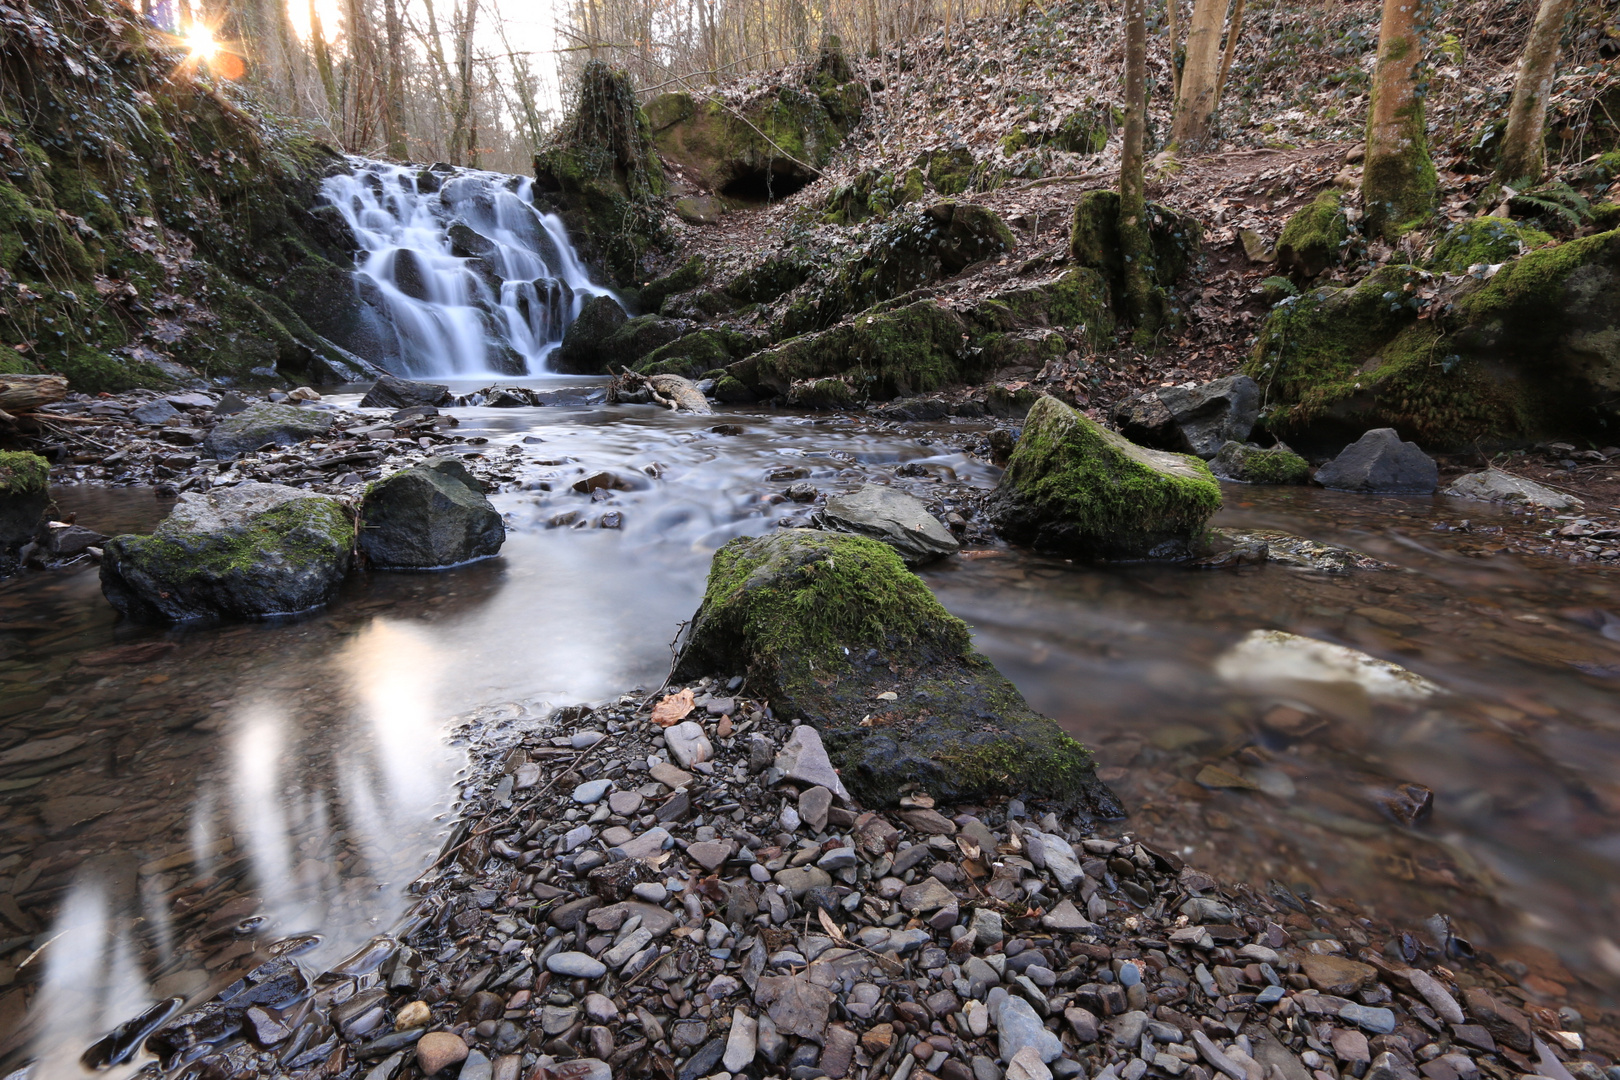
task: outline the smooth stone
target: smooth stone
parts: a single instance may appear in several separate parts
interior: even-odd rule
[[[1008,1063],[1004,1080],[1052,1080],[1053,1074],[1040,1056],[1040,1052],[1035,1046],[1023,1046]]]
[[[611,779],[603,778],[584,782],[574,788],[571,798],[577,803],[584,805],[592,805],[600,801],[614,783]]]
[[[658,782],[673,789],[678,789],[687,785],[693,780],[693,774],[666,762],[660,762],[652,767],[649,771],[649,775]]]
[[[701,841],[689,844],[686,854],[709,872],[715,872],[730,856],[734,846],[730,841]]]
[[[795,727],[787,742],[776,755],[775,767],[781,771],[785,778],[809,785],[819,785],[828,789],[841,801],[847,804],[851,801],[849,794],[831,763],[818,731],[809,725]]]
[[[1511,475],[1493,468],[1465,475],[1456,479],[1442,494],[1485,501],[1532,506],[1558,512],[1577,510],[1583,506],[1582,500],[1526,479]]]
[[[671,838],[670,833],[662,827],[654,827],[624,843],[613,847],[612,852],[624,858],[651,858],[662,852]]]
[[[453,1033],[440,1031],[426,1033],[416,1043],[416,1065],[425,1076],[433,1076],[449,1066],[463,1062],[468,1056],[470,1050],[461,1037]]]
[[[1025,830],[1024,839],[1032,861],[1039,867],[1045,869],[1055,877],[1060,888],[1070,892],[1084,876],[1081,865],[1068,841],[1058,836],[1046,834],[1036,830]]]
[[[728,1072],[739,1073],[752,1062],[757,1052],[758,1021],[751,1016],[746,1008],[740,1006],[734,1009],[731,1028],[727,1038],[722,1064]]]
[[[548,971],[573,978],[595,979],[600,977],[608,970],[602,962],[585,953],[575,952],[558,952],[547,958],[546,965]]]
[[[573,734],[570,738],[570,747],[575,750],[587,750],[606,737],[604,732],[596,731],[580,731]]]
[[[961,543],[929,510],[923,501],[901,490],[884,485],[866,484],[853,493],[831,497],[816,517],[818,527],[870,537],[893,547],[908,566],[917,566],[957,553]]]
[[[644,803],[644,798],[638,791],[615,791],[608,795],[609,808],[612,813],[622,816],[628,816],[636,813]]]
[[[650,903],[661,904],[667,898],[668,890],[663,884],[654,882],[636,884],[632,889],[632,894],[639,899]]]
[[[1340,1019],[1357,1025],[1365,1030],[1374,1034],[1389,1034],[1395,1030],[1396,1019],[1392,1010],[1386,1008],[1365,1006],[1357,1003],[1350,1003],[1341,1008],[1339,1014]]]
[[[1008,996],[1001,1003],[995,1018],[999,1036],[999,1054],[1002,1061],[1010,1062],[1017,1051],[1025,1047],[1034,1048],[1043,1063],[1051,1062],[1062,1053],[1062,1044],[1058,1037],[1046,1028],[1031,1004],[1021,997]]]
[[[572,852],[593,838],[594,830],[588,825],[581,825],[565,833],[563,840],[563,849],[565,853]]]
[[[1041,920],[1042,926],[1047,929],[1059,931],[1075,931],[1087,928],[1093,925],[1075,906],[1072,900],[1065,898],[1052,908]]]
[[[954,894],[935,878],[930,877],[915,885],[905,887],[899,894],[899,903],[903,909],[914,914],[930,912],[956,903]]]
[[[459,1080],[493,1080],[493,1064],[487,1056],[477,1049],[472,1049],[468,1054],[458,1075]]]
[[[666,729],[664,736],[671,755],[682,768],[690,769],[696,764],[709,761],[713,756],[713,748],[701,725],[694,721],[687,720]]]
[[[818,785],[801,792],[798,802],[798,816],[818,834],[826,830],[829,814],[833,801],[833,794],[827,787]]]
[[[1417,969],[1409,969],[1400,973],[1429,1005],[1441,1019],[1450,1024],[1461,1024],[1465,1022],[1463,1011],[1455,999],[1436,978],[1427,972]]]

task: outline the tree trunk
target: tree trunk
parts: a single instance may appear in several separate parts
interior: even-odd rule
[[[334,133],[341,139],[341,132],[336,130],[342,126],[342,106],[330,52],[316,6],[315,0],[309,0],[310,31],[317,71],[323,88],[330,114],[329,125],[335,125]]]
[[[1164,322],[1164,300],[1154,281],[1152,245],[1147,220],[1143,171],[1146,116],[1146,0],[1123,0],[1126,36],[1125,63],[1125,112],[1120,181],[1119,230],[1124,267],[1124,308],[1137,327],[1136,338],[1141,345],[1150,344]]]
[[[1541,0],[1522,57],[1510,105],[1497,176],[1500,182],[1518,187],[1526,186],[1540,179],[1546,168],[1544,134],[1547,103],[1553,84],[1564,26],[1572,6],[1572,0]]]
[[[1422,92],[1419,86],[1422,63],[1422,30],[1417,21],[1420,0],[1383,0],[1379,47],[1369,119],[1362,186],[1364,209],[1369,232],[1391,241],[1423,223],[1433,211],[1436,189],[1436,174],[1428,153]]]
[[[1173,99],[1180,100],[1181,66],[1184,56],[1181,51],[1179,17],[1180,0],[1167,0],[1166,8],[1168,37],[1171,62]]]
[[[1235,0],[1233,11],[1231,17],[1231,28],[1228,36],[1215,96],[1217,105],[1223,97],[1241,31],[1246,0]]]
[[[387,73],[383,112],[387,156],[397,161],[405,161],[409,156],[405,127],[404,108],[404,82],[403,33],[400,23],[397,0],[384,0],[387,59]]]
[[[451,163],[459,165],[464,161],[463,153],[468,144],[467,125],[472,99],[473,50],[472,43],[479,0],[467,0],[466,12],[456,28],[456,52],[458,84],[453,104],[452,127],[449,149]]]
[[[1228,0],[1196,0],[1187,37],[1185,67],[1182,73],[1170,138],[1178,149],[1194,151],[1200,149],[1206,140],[1216,106],[1221,54],[1222,32]]]

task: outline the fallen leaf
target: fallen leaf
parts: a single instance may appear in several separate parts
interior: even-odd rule
[[[693,690],[687,688],[676,694],[666,695],[653,709],[652,720],[661,726],[668,727],[682,721],[695,707]]]

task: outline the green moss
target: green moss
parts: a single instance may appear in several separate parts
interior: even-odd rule
[[[1362,190],[1367,233],[1392,241],[1426,224],[1433,214],[1438,188],[1437,175],[1429,153],[1424,114],[1422,89],[1398,115],[1399,137],[1390,140],[1390,152],[1383,152],[1369,140],[1363,171]],[[1400,40],[1389,51],[1390,58],[1410,45]],[[1372,114],[1377,105],[1369,103],[1368,114]]]
[[[824,378],[796,384],[792,387],[788,396],[788,404],[801,408],[828,410],[848,409],[858,404],[848,382],[841,378]]]
[[[948,196],[966,193],[973,185],[975,162],[972,152],[968,148],[960,146],[945,150],[939,150],[925,153],[917,158],[916,165],[926,171],[927,179],[940,194]]]
[[[1342,207],[1343,197],[1339,190],[1331,188],[1320,193],[1313,202],[1290,217],[1279,238],[1276,248],[1279,266],[1292,271],[1303,280],[1314,278],[1338,261],[1339,253],[1348,236],[1348,221]]]
[[[724,329],[706,329],[689,334],[649,352],[637,368],[643,374],[675,374],[690,377],[697,373],[724,367],[753,349],[753,340],[740,332]]]
[[[127,555],[153,566],[161,567],[167,580],[181,585],[196,579],[207,581],[249,573],[260,567],[271,554],[293,568],[315,567],[332,559],[334,549],[352,546],[355,524],[334,499],[308,498],[287,503],[254,517],[249,527],[209,534],[204,538],[160,526],[152,535],[119,537]]]
[[[28,452],[0,451],[0,496],[10,496],[41,493],[49,489],[49,464],[42,456]]]
[[[897,205],[920,201],[926,193],[924,175],[920,168],[913,167],[907,170],[904,176],[901,192],[902,198],[897,199]]]
[[[149,363],[119,359],[90,345],[73,345],[60,355],[47,355],[44,359],[50,370],[67,377],[73,389],[86,393],[116,393],[139,388],[158,389],[174,385],[174,378]]]
[[[1138,557],[1185,552],[1199,542],[1207,519],[1221,504],[1219,487],[1206,465],[1196,457],[1148,450],[1101,426],[1056,399],[1043,396],[1028,413],[1022,433],[993,498],[999,528],[1009,539],[1084,557]]]
[[[1248,445],[1232,441],[1224,444],[1211,464],[1213,472],[1220,477],[1250,484],[1271,485],[1303,484],[1310,480],[1310,464],[1302,457],[1282,445],[1266,448]]]
[[[646,312],[657,312],[668,297],[695,289],[708,278],[708,266],[706,258],[700,254],[689,258],[677,269],[650,282],[636,291],[636,300]]]
[[[1107,283],[1116,313],[1123,314],[1126,271],[1120,232],[1119,194],[1108,189],[1086,192],[1077,203],[1071,222],[1070,251],[1075,263],[1098,271]],[[1159,204],[1147,203],[1147,229],[1154,262],[1146,268],[1146,277],[1159,291],[1164,316],[1172,325],[1182,317],[1169,291],[1197,259],[1201,245],[1201,229],[1196,221]]]
[[[970,317],[975,324],[987,330],[1002,332],[1029,327],[1065,327],[1078,329],[1096,346],[1113,335],[1114,323],[1108,286],[1099,272],[1086,266],[1065,271],[1050,282],[995,293],[979,303]]]
[[[1429,266],[1436,271],[1457,274],[1466,273],[1473,266],[1506,263],[1533,249],[1553,243],[1553,237],[1522,223],[1502,218],[1488,217],[1469,220],[1450,225],[1437,240]]]
[[[1570,275],[1619,243],[1620,233],[1611,231],[1536,250],[1505,265],[1483,285],[1458,298],[1457,310],[1466,322],[1477,325],[1513,319],[1516,331],[1521,333],[1550,328],[1551,321],[1556,319],[1565,284]]]

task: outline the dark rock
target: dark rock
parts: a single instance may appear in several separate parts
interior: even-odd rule
[[[1315,481],[1323,486],[1337,490],[1391,493],[1432,494],[1438,487],[1438,469],[1436,463],[1414,443],[1402,441],[1393,428],[1370,430],[1316,472]]]
[[[1193,387],[1162,387],[1131,398],[1117,405],[1110,417],[1126,437],[1143,445],[1212,459],[1227,441],[1246,441],[1259,415],[1260,392],[1258,384],[1247,376],[1238,374]]]
[[[419,406],[442,406],[450,404],[452,396],[446,385],[405,380],[389,375],[377,380],[360,402],[361,407],[370,408],[401,409]]]
[[[51,500],[49,489],[49,463],[41,456],[26,452],[2,451],[0,455],[0,557],[8,558],[34,538]]]
[[[433,569],[457,565],[497,554],[506,536],[501,516],[490,503],[477,480],[459,460],[440,458],[395,474],[369,488],[361,506],[362,522],[359,547],[371,565],[380,569]]]
[[[207,436],[203,444],[208,455],[220,461],[230,461],[266,445],[290,446],[324,434],[329,430],[333,418],[331,413],[289,405],[262,403],[222,420]]]
[[[252,482],[204,493],[187,493],[150,536],[124,535],[106,542],[100,580],[109,603],[129,617],[175,621],[207,617],[252,618],[295,613],[325,605],[332,597],[349,569],[354,527],[347,510],[334,499],[286,487]]]
[[[1217,477],[1244,483],[1274,485],[1307,483],[1311,477],[1309,463],[1282,444],[1267,448],[1231,441],[1224,444],[1210,464],[1211,470]]]
[[[133,408],[130,412],[130,417],[140,423],[154,426],[163,424],[171,419],[179,418],[182,414],[167,401],[162,399],[156,399]]]
[[[1054,398],[1042,397],[1031,410],[1007,468],[986,506],[991,522],[1007,540],[1076,558],[1157,558],[1185,556],[1201,543],[1206,521],[1220,505],[1220,488],[1206,466],[1196,458],[1143,448],[1097,424]]]
[[[735,539],[716,554],[704,600],[678,658],[675,679],[746,670],[748,685],[766,696],[779,715],[803,717],[820,730],[845,785],[868,805],[893,804],[904,783],[920,783],[942,801],[963,801],[1022,790],[1110,817],[1123,813],[1112,793],[1095,777],[1089,753],[1051,721],[1032,711],[1012,685],[972,648],[966,625],[949,614],[888,546],[863,537],[805,529],[780,529],[764,537]],[[862,726],[873,715],[884,722]]]
[[[882,541],[895,549],[908,566],[918,566],[955,553],[961,548],[959,542],[929,511],[922,501],[902,491],[884,485],[866,484],[853,493],[830,498],[814,520],[820,528],[866,536]]]
[[[565,333],[561,343],[549,358],[552,370],[566,374],[603,374],[607,358],[602,348],[609,337],[629,320],[629,316],[614,298],[605,295],[593,297],[585,302],[578,316]]]
[[[460,258],[485,257],[498,251],[498,245],[463,222],[451,222],[446,234],[451,244],[451,253]]]

